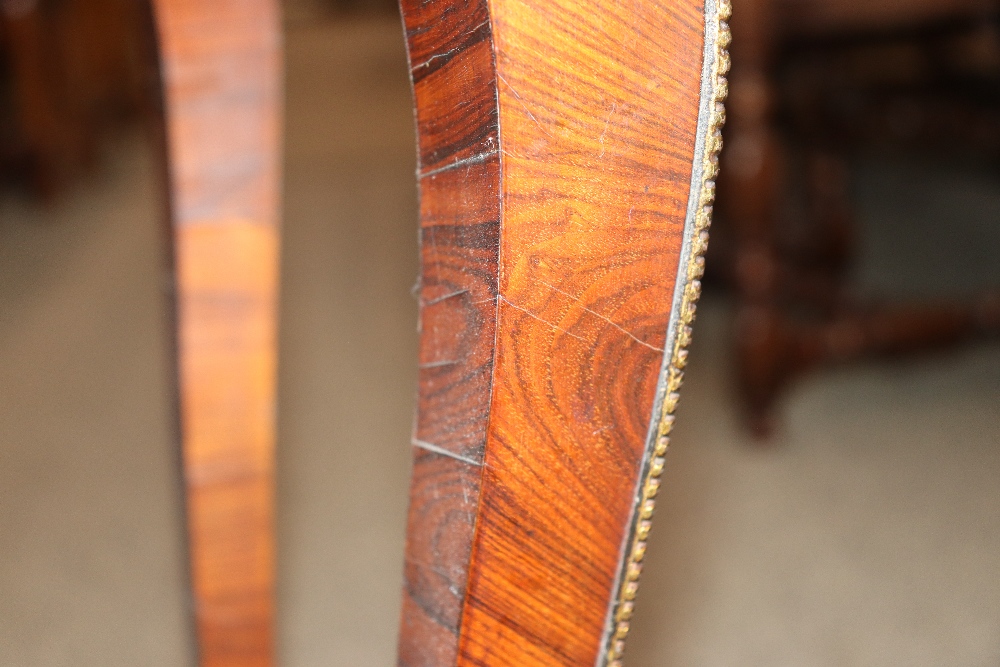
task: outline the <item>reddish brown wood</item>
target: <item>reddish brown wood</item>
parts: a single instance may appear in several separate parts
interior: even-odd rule
[[[249,0],[240,3],[185,0],[154,1],[161,52],[168,146],[170,208],[174,233],[179,336],[180,401],[192,579],[200,661],[205,667],[262,667],[273,664],[273,468],[278,234],[280,27],[276,3],[271,0]]]
[[[485,449],[494,356],[500,213],[500,161],[493,47],[486,2],[430,3],[406,0],[402,3],[417,112],[421,239],[419,408],[413,438],[414,463],[405,565],[405,588],[399,651],[401,664],[414,666],[454,664],[480,484],[480,469]]]
[[[39,196],[54,196],[66,181],[92,160],[102,130],[112,121],[133,115],[143,104],[145,65],[140,41],[142,5],[131,0],[63,0],[59,2],[0,2],[0,65],[5,73],[1,85],[5,102],[0,114],[0,175],[10,167],[14,179],[28,179]]]
[[[609,644],[622,567],[630,552],[642,482],[656,440],[659,402],[658,381],[666,382],[660,371],[680,329],[667,330],[676,301],[686,224],[693,191],[697,211],[701,181],[692,184],[702,99],[705,6],[689,0],[634,0],[626,3],[571,0],[403,1],[419,131],[422,279],[421,281],[420,397],[414,439],[414,471],[407,545],[400,665],[594,665]],[[673,393],[680,375],[659,386]]]

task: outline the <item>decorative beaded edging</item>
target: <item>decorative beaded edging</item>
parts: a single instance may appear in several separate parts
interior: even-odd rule
[[[696,210],[689,210],[687,223],[693,227],[682,251],[681,266],[685,269],[682,291],[674,303],[676,310],[669,329],[675,333],[670,360],[664,370],[665,382],[661,379],[660,416],[655,433],[652,455],[648,461],[629,539],[631,543],[613,612],[609,636],[603,649],[604,659],[597,662],[608,667],[622,667],[622,656],[632,614],[657,495],[671,433],[691,337],[691,327],[701,290],[701,281],[715,195],[715,180],[719,169],[718,156],[722,146],[721,129],[725,121],[724,101],[728,92],[727,73],[731,64],[727,48],[731,40],[728,24],[731,12],[730,0],[709,0],[706,4],[705,59],[696,147],[702,143],[702,162],[694,166],[692,183],[699,183]]]

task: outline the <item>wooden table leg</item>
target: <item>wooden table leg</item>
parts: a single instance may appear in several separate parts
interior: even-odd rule
[[[725,84],[728,4],[690,0],[607,2],[595,0],[402,0],[418,125],[421,254],[419,407],[413,439],[414,467],[409,518],[399,665],[414,667],[461,665],[619,665],[685,362],[711,212]]]
[[[181,428],[189,530],[191,572],[200,661],[204,667],[273,665],[274,570],[273,487],[275,417],[276,305],[279,242],[278,217],[280,110],[280,24],[276,1],[154,0],[164,93],[169,172],[169,190],[176,270]]]

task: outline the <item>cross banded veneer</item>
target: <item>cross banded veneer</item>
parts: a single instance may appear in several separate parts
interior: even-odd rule
[[[423,2],[402,0],[418,129],[421,252],[419,408],[413,436],[413,463],[399,664],[414,667],[450,665],[617,665],[631,610],[690,334],[710,216],[725,84],[728,6],[687,1],[497,0]]]

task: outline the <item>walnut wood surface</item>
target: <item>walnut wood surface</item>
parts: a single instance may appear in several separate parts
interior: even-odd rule
[[[484,0],[480,2],[403,0],[419,137],[422,253],[420,375],[400,652],[400,665],[595,665],[608,643],[614,606],[658,419],[654,415],[665,354],[692,190],[705,49],[705,6],[694,0],[607,2],[596,0]]]
[[[232,2],[185,0],[154,0],[160,49],[168,149],[170,206],[176,261],[181,426],[188,515],[191,571],[200,660],[203,667],[267,666],[273,663],[273,460],[275,392],[275,310],[278,259],[279,25],[276,3],[271,0]]]

